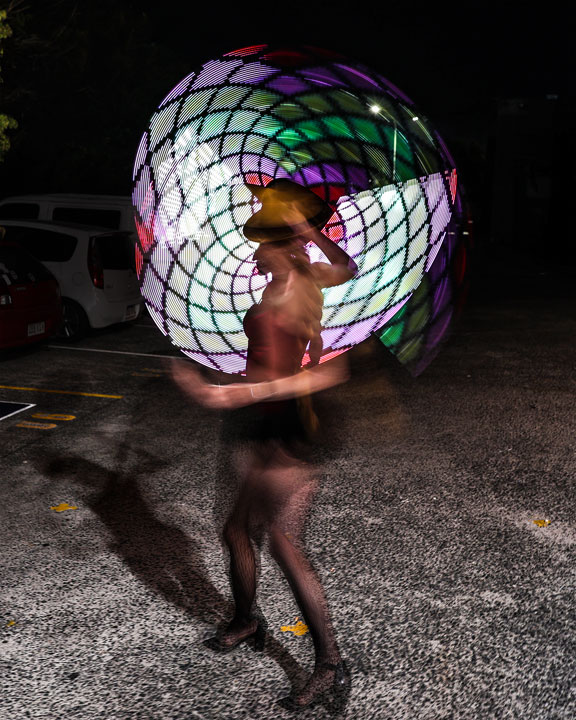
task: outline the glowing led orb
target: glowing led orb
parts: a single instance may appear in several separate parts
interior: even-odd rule
[[[383,343],[414,376],[419,375],[436,356],[444,339],[462,311],[468,288],[467,259],[470,247],[469,229],[471,224],[467,208],[460,194],[456,198],[455,211],[446,231],[446,236],[432,264],[406,304],[375,333]]]
[[[209,61],[181,81],[162,101],[141,140],[135,161],[133,199],[139,238],[135,257],[143,296],[155,323],[185,354],[203,364],[230,373],[244,372],[248,342],[241,325],[245,313],[260,297],[268,279],[257,275],[252,257],[257,245],[246,240],[241,228],[260,207],[245,183],[265,185],[275,178],[287,178],[309,188],[329,203],[335,212],[322,232],[353,256],[360,271],[346,284],[324,290],[323,360],[358,343],[383,326],[407,303],[437,256],[453,213],[456,190],[456,170],[440,138],[404,95],[380,75],[338,55],[317,49],[289,50],[260,46],[238,50]],[[327,259],[312,243],[308,248],[312,262]]]

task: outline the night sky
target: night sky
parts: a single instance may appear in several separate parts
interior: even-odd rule
[[[178,56],[194,65],[221,52],[251,44],[277,41],[299,44],[311,44],[338,50],[374,67],[407,92],[418,103],[425,103],[440,111],[445,102],[454,110],[460,98],[467,101],[492,97],[559,92],[569,89],[570,42],[562,43],[563,35],[568,42],[568,27],[551,4],[543,3],[539,9],[529,8],[529,3],[503,1],[490,3],[464,2],[451,5],[447,3],[356,3],[352,2],[238,3],[235,10],[215,10],[213,5],[193,3],[188,10],[178,9],[179,3],[140,3],[154,20],[154,41],[171,47]]]
[[[449,4],[308,2],[237,3],[227,10],[222,2],[188,3],[117,0],[82,2],[71,0],[44,0],[17,3],[8,17],[15,34],[4,42],[2,109],[17,119],[20,128],[12,134],[12,147],[0,169],[0,196],[29,192],[89,192],[130,194],[131,172],[138,141],[158,103],[179,80],[207,60],[234,49],[255,44],[313,45],[338,51],[376,69],[407,94],[445,137],[477,206],[485,194],[489,145],[499,100],[507,98],[573,97],[569,28],[566,18],[547,2],[536,10],[517,2]]]

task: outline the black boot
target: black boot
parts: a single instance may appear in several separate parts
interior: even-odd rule
[[[256,623],[255,629],[246,634],[245,631],[228,632],[224,630],[205,640],[203,644],[210,649],[222,653],[226,653],[230,652],[236,648],[243,642],[249,642],[255,651],[261,652],[264,648],[267,628],[267,622],[263,617],[257,618],[252,617],[251,621]]]
[[[328,663],[322,663],[317,666],[306,686],[296,695],[291,695],[280,699],[279,704],[287,710],[297,711],[323,704],[333,715],[340,712],[347,703],[351,689],[351,675],[343,660],[336,664]],[[330,676],[333,671],[333,677],[330,681]]]

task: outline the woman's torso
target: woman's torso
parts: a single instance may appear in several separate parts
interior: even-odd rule
[[[271,282],[264,291],[261,301],[250,308],[243,319],[244,330],[248,338],[248,350],[246,374],[248,380],[259,382],[297,373],[301,369],[302,360],[309,342],[320,329],[323,297],[312,273],[293,270],[285,282],[279,283]]]

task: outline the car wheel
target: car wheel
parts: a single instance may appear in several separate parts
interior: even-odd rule
[[[68,299],[63,299],[63,319],[58,333],[58,337],[69,340],[76,340],[80,339],[86,335],[90,327],[86,313],[78,303]]]

